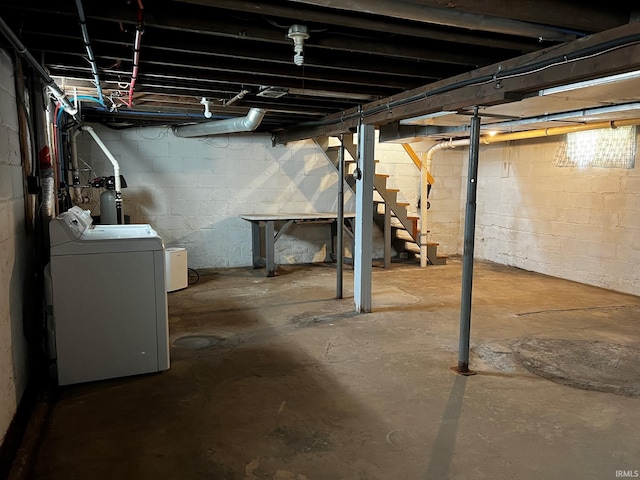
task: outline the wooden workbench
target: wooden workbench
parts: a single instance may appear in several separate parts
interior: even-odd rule
[[[332,254],[335,256],[333,239],[337,230],[337,213],[322,213],[294,213],[272,214],[253,214],[241,215],[242,219],[251,222],[252,232],[252,245],[253,267],[257,269],[265,265],[267,277],[273,277],[275,273],[275,243],[293,223],[300,225],[325,223],[331,225],[332,229],[331,242],[330,242]],[[353,221],[355,212],[344,213],[345,224],[343,227],[353,239]],[[261,241],[260,228],[264,224],[265,238],[265,259],[261,255]]]

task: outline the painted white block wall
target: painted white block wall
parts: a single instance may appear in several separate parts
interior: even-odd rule
[[[119,162],[128,185],[123,191],[123,210],[133,223],[149,223],[158,231],[167,245],[187,247],[190,267],[197,268],[247,266],[252,264],[250,224],[240,218],[240,214],[299,213],[337,211],[337,171],[320,148],[312,141],[295,142],[285,146],[272,147],[270,135],[258,134],[227,135],[199,138],[178,138],[167,128],[142,128],[126,130],[112,130],[95,124],[95,130]],[[324,261],[328,253],[329,229],[326,225],[292,227],[276,244],[276,263],[284,264]],[[93,174],[99,176],[112,175],[111,166],[99,148],[85,132],[78,137],[80,157],[93,168]],[[353,197],[348,190],[345,196],[346,210],[354,211]],[[89,206],[93,214],[99,214],[98,201]],[[382,257],[381,240],[373,255]],[[97,201],[100,192],[93,192]]]
[[[25,389],[27,381],[27,353],[26,342],[23,335],[23,303],[25,266],[28,256],[24,215],[24,199],[18,130],[18,124],[12,62],[7,54],[0,50],[0,442],[4,439],[8,426],[12,420]]]
[[[467,149],[459,148],[452,150],[445,150],[436,153],[432,160],[431,173],[434,178],[434,183],[429,197],[430,207],[427,218],[429,231],[428,240],[439,243],[438,254],[457,255],[462,254],[464,210],[466,192],[464,188],[467,173],[466,169]],[[423,155],[435,142],[422,142],[412,145],[422,160]]]
[[[559,138],[522,141],[510,145],[481,146],[479,163],[477,228],[476,235],[476,257],[554,276],[628,293],[640,295],[640,166],[631,169],[581,168],[555,167],[553,161]]]
[[[407,207],[408,215],[415,215],[417,211],[417,204],[420,193],[420,172],[404,149],[401,144],[393,143],[378,143],[376,145],[376,153],[375,158],[379,161],[376,165],[376,173],[389,175],[387,182],[387,187],[401,190],[397,194],[398,201],[411,204]],[[376,130],[376,142],[379,136]]]

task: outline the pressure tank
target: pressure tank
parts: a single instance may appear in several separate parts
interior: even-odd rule
[[[117,224],[116,193],[114,190],[106,190],[101,194],[100,199],[100,224]]]

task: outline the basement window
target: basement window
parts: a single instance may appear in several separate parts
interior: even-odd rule
[[[568,133],[561,141],[555,154],[555,165],[559,167],[579,167],[634,168],[636,151],[636,126],[620,127],[613,129],[602,129]]]

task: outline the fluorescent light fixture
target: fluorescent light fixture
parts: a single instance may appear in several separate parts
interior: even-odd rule
[[[550,95],[595,86],[603,85],[631,79],[640,78],[640,70],[633,71],[584,81],[559,86],[540,90],[539,92],[539,96]]]
[[[557,121],[574,122],[582,122],[582,117],[599,116],[611,116],[618,113],[631,111],[640,110],[640,102],[634,102],[632,103],[577,110],[526,118],[494,123],[485,125],[482,127],[497,129],[503,129],[516,126],[520,126],[532,124]],[[606,118],[601,120],[607,120]]]
[[[439,117],[458,113],[455,111],[440,111],[416,117],[413,117],[408,119],[400,120],[400,125],[408,125],[421,124],[426,120],[433,119]]]

